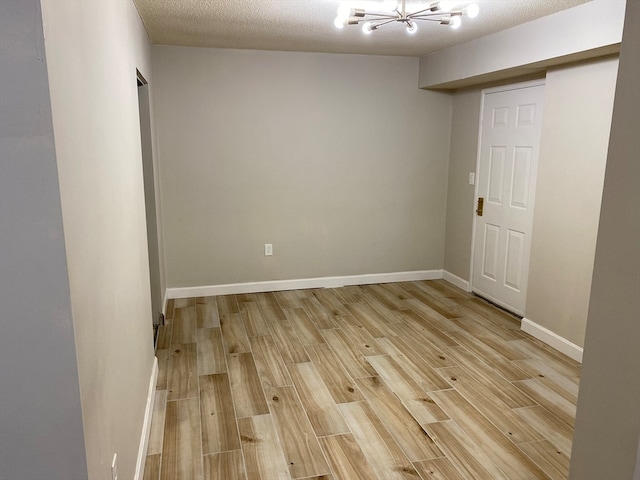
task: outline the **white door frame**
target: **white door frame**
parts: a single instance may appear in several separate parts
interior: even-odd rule
[[[473,218],[472,223],[471,250],[470,260],[469,281],[468,291],[472,293],[473,289],[475,246],[477,216],[475,212],[478,195],[479,174],[481,153],[482,129],[482,120],[484,112],[486,94],[515,90],[545,85],[545,78],[540,79],[515,83],[501,86],[482,89],[481,94],[481,101],[480,114],[478,120],[479,129],[478,129],[475,177],[474,193],[472,205]]]

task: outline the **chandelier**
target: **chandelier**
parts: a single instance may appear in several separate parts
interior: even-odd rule
[[[404,24],[408,33],[413,34],[417,31],[417,21],[421,20],[434,22],[454,28],[458,28],[462,24],[461,16],[467,16],[474,19],[479,13],[479,8],[477,4],[469,4],[465,6],[455,6],[449,1],[438,1],[430,3],[424,8],[409,13],[406,8],[406,0],[392,0],[394,1],[381,3],[367,2],[345,2],[340,5],[334,24],[337,28],[342,28],[346,25],[357,25],[362,23],[362,29],[365,34],[369,34],[383,26],[395,22]],[[353,4],[379,6],[380,10],[370,10],[366,8],[354,8]]]

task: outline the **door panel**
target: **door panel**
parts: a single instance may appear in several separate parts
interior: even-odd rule
[[[477,196],[485,199],[483,216],[476,216],[474,238],[472,272],[472,290],[517,314],[524,315],[533,214],[535,187],[542,115],[543,85],[535,85],[506,87],[502,90],[486,92],[483,98],[483,111],[481,121],[480,151],[476,178],[478,185]]]
[[[484,251],[483,256],[483,276],[495,281],[498,276],[498,265],[499,247],[500,229],[497,225],[486,224],[485,229]]]
[[[494,107],[493,110],[493,117],[492,115],[493,120],[492,124],[493,128],[501,127],[505,127],[508,125],[509,109],[508,107]]]
[[[504,173],[506,149],[505,147],[492,147],[489,169],[489,180],[487,201],[497,205],[501,205],[503,201],[504,179]]]
[[[505,285],[510,287],[520,292],[522,288],[522,271],[524,259],[523,257],[524,253],[525,233],[513,230],[509,230],[507,237],[506,263],[505,276]]]
[[[515,147],[514,164],[511,186],[511,207],[527,209],[529,196],[529,187],[531,182],[530,173],[531,159],[533,152],[531,147]]]
[[[517,121],[516,123],[518,127],[531,126],[535,125],[536,112],[537,108],[535,104],[524,104],[517,106]]]

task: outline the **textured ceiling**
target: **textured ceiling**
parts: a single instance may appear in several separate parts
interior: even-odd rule
[[[584,3],[590,0],[474,0],[480,7],[480,14],[476,19],[463,18],[463,25],[456,30],[430,22],[420,22],[418,33],[409,36],[400,24],[391,24],[368,35],[363,34],[359,26],[347,26],[339,30],[332,24],[341,0],[134,0],[153,44],[208,47],[318,52],[419,56],[483,36]],[[413,11],[432,3],[428,0],[407,0],[407,11]],[[463,5],[471,0],[461,0]]]

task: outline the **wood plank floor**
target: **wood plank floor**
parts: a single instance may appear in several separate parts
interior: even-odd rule
[[[441,280],[170,300],[166,325],[160,328],[157,352],[160,369],[144,480],[410,479],[513,479],[567,479],[580,370],[579,364],[522,332],[518,319]]]

